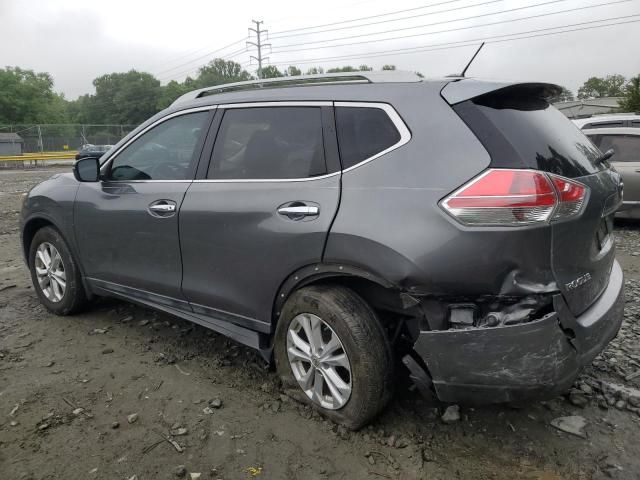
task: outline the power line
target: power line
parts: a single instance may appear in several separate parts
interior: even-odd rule
[[[159,77],[159,80],[164,81],[169,79],[173,79],[181,76],[185,74],[193,73],[199,70],[205,64],[201,64],[196,67],[191,66],[187,69],[182,70],[171,74]],[[249,51],[246,47],[235,51],[223,56],[217,58],[225,60],[229,60],[235,57]]]
[[[348,23],[352,23],[357,21],[366,20],[404,13],[433,7],[445,4],[454,3],[462,0],[448,0],[429,5],[427,5],[401,10],[380,14],[348,20],[318,25],[279,31],[273,34],[276,35],[304,30],[307,30],[329,26],[333,26]]]
[[[325,45],[296,49],[283,50],[275,49],[272,53],[280,53],[330,48],[356,45],[419,37],[442,33],[446,33],[490,26],[545,17],[599,7],[631,2],[632,0],[616,0],[616,1],[550,12],[512,19],[504,20],[449,29],[414,34],[380,39],[374,39],[363,41],[338,44]],[[565,0],[555,0],[555,1],[519,8],[475,16],[457,20],[442,21],[424,25],[374,33],[344,37],[346,39],[388,33],[395,31],[417,28],[422,28],[439,24],[448,23],[486,16],[500,14],[547,4]],[[301,45],[316,43],[314,42],[307,42]]]
[[[256,47],[257,51],[257,56],[250,56],[250,59],[255,59],[258,63],[258,76],[260,78],[263,62],[269,58],[263,55],[263,48],[271,47],[271,43],[264,43],[263,37],[268,31],[261,28],[263,21],[259,21],[251,20],[256,26],[256,28],[249,28],[249,31],[255,33],[257,42],[247,41],[245,47],[232,52],[224,56],[218,57],[224,60],[228,60],[241,54],[249,51],[248,47],[251,46]],[[186,74],[197,71],[201,66],[195,68],[191,67],[185,70],[179,71],[160,78],[161,81],[165,81],[169,79],[177,78],[186,73]],[[246,66],[244,62],[241,66]],[[177,67],[170,70],[175,70]]]
[[[294,65],[314,63],[325,61],[367,58],[380,57],[392,55],[418,53],[426,51],[439,50],[469,46],[475,43],[483,41],[487,43],[500,43],[509,41],[540,37],[572,32],[640,22],[640,19],[620,22],[602,25],[598,25],[554,32],[547,31],[585,25],[602,22],[640,17],[640,13],[629,15],[573,24],[534,30],[509,34],[464,40],[457,42],[451,42],[398,49],[349,55],[317,58],[312,60],[301,59],[276,62],[272,63],[274,65]],[[501,39],[505,37],[511,37],[530,34],[532,35],[516,38],[511,38]],[[549,32],[547,33],[536,33],[538,32]]]
[[[153,64],[149,66],[144,68],[143,70],[154,70],[162,66],[170,64],[174,62],[211,48],[211,44],[206,46],[195,49],[190,50],[180,55],[173,57],[172,59]],[[234,44],[243,42],[246,39],[242,39],[237,41],[232,44],[226,46],[228,47],[234,45]]]
[[[159,75],[178,69],[187,65],[201,60],[205,58],[209,57],[230,47],[238,43],[244,42],[247,38],[245,37],[238,41],[235,41],[216,50],[207,53],[197,58],[181,64],[171,68],[156,72],[155,71],[155,75]]]
[[[519,10],[563,2],[568,0],[553,0],[529,6],[521,7],[499,12],[492,12],[488,14],[477,15],[460,19],[438,22],[421,26],[400,28],[395,30],[396,31],[420,28],[428,26],[466,20],[476,18]],[[374,18],[382,16],[400,13],[439,5],[443,4],[456,2],[461,0],[450,0],[452,1],[442,2],[428,6],[418,7],[411,9],[407,9],[385,14],[381,14],[362,18]],[[393,30],[378,32],[368,34],[364,34],[319,41],[316,43],[367,36],[392,32]],[[427,15],[441,13],[453,10],[457,10],[474,6],[490,4],[501,0],[490,1],[463,7],[459,7],[455,9],[443,10],[428,13]],[[164,80],[180,76],[185,73],[193,72],[198,69],[189,68],[189,69],[174,73],[160,79]],[[203,58],[203,56],[193,60],[164,71],[165,72],[170,72],[179,68],[185,65],[193,63]],[[285,48],[291,46],[312,44],[317,42],[306,42],[299,44],[294,44],[286,45],[280,48]],[[305,50],[306,49],[293,49],[291,50],[279,50],[280,53]],[[261,70],[263,57],[261,60],[255,57],[254,58],[258,63],[258,69]],[[228,58],[235,56],[235,54],[247,51],[242,49],[231,53]],[[261,46],[271,46],[262,43],[260,38],[261,47],[258,53],[258,57],[262,57]],[[261,22],[256,24],[257,29],[249,29],[257,34]],[[247,42],[247,43],[257,47],[256,42]],[[264,34],[266,30],[260,30],[260,34]],[[404,18],[394,19],[392,21],[403,20]],[[381,39],[371,41],[385,41]],[[210,55],[216,52],[212,52],[204,56]],[[350,21],[337,22],[340,23],[345,23]],[[363,43],[365,42],[356,42],[353,44]],[[632,1],[630,0],[620,0],[623,1]],[[344,45],[335,45],[339,47]],[[316,47],[319,48],[324,48],[328,47]],[[227,47],[218,50],[222,50]]]
[[[489,0],[484,2],[447,9],[415,15],[408,17],[402,17],[395,19],[382,20],[374,22],[367,23],[350,26],[337,27],[306,33],[297,33],[282,35],[274,35],[270,38],[273,39],[322,33],[341,30],[357,28],[368,26],[381,24],[427,16],[434,15],[471,8],[479,6],[483,6],[495,3],[501,2],[504,0]],[[560,1],[568,1],[566,0],[557,0]]]
[[[403,27],[375,32],[339,37],[330,39],[302,42],[293,44],[281,45],[275,48],[277,49],[314,44],[334,41],[345,40],[389,33],[396,33],[396,32],[428,27],[476,19],[480,18],[523,10],[558,3],[565,2],[568,0],[551,0],[546,2],[514,8],[506,10],[502,10],[459,18],[428,23],[426,24],[407,27]],[[500,22],[507,22],[512,20],[504,20]],[[580,8],[591,8],[589,7],[577,7]],[[622,0],[625,1],[633,1],[631,0]]]

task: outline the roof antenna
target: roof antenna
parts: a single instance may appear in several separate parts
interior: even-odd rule
[[[461,77],[465,77],[465,74],[468,69],[485,44],[483,41],[472,57],[459,76]]]

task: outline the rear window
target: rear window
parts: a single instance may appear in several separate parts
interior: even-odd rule
[[[379,108],[371,107],[337,107],[335,111],[340,155],[343,168],[347,169],[391,147],[400,141],[401,136],[396,127],[385,111]]]
[[[634,135],[613,135],[599,134],[597,135],[590,136],[591,140],[599,147],[602,152],[605,152],[610,149],[613,149],[615,153],[611,160],[613,162],[640,162],[640,136]]]
[[[499,168],[531,168],[549,172],[568,177],[578,177],[595,173],[602,167],[596,167],[595,162],[600,154],[598,150],[572,122],[544,99],[515,90],[505,89],[458,104],[453,107],[480,140],[491,155],[491,166]]]

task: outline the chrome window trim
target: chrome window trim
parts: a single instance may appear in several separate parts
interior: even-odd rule
[[[148,183],[152,182],[167,183],[191,183],[195,180],[190,179],[184,180],[185,179],[179,180],[174,180],[151,179],[147,180],[101,180],[106,184],[139,183]]]
[[[310,177],[290,179],[208,179],[194,180],[194,183],[263,183],[286,182],[301,182],[319,180],[332,177],[339,174],[349,172],[394,150],[404,145],[410,141],[411,137],[410,131],[398,113],[390,104],[377,102],[329,102],[319,101],[317,102],[254,102],[242,104],[237,104],[219,105],[219,108],[248,108],[260,106],[325,106],[344,107],[377,108],[385,111],[400,134],[400,139],[398,142],[384,150],[346,169],[316,177]]]
[[[218,105],[207,105],[209,106],[196,107],[178,111],[165,116],[157,120],[139,132],[116,150],[100,168],[100,174],[103,174],[103,169],[106,169],[117,156],[132,143],[150,130],[172,118],[196,112],[218,109]],[[191,182],[192,180],[106,180],[112,183],[129,183],[134,182],[138,183],[143,182]]]
[[[314,177],[294,178],[274,179],[197,179],[192,182],[194,183],[267,183],[290,182],[304,182],[320,180],[332,177],[340,174],[342,171],[338,171]]]
[[[152,124],[139,133],[116,151],[101,168],[101,173],[103,167],[110,163],[122,150],[146,132],[164,121],[177,116],[194,112],[219,108],[222,109],[268,107],[309,106],[319,107],[323,106],[369,108],[377,108],[385,111],[400,134],[400,140],[386,149],[346,169],[314,177],[270,179],[206,179],[184,180],[136,180],[122,181],[110,180],[109,183],[138,183],[157,182],[190,183],[265,183],[304,182],[321,180],[349,172],[386,154],[403,146],[411,140],[411,132],[393,106],[387,103],[375,102],[361,102],[341,101],[337,102],[327,101],[268,101],[266,102],[254,102],[227,104],[199,107],[179,111],[162,118]]]
[[[411,132],[393,106],[387,103],[365,102],[334,102],[335,107],[377,108],[385,111],[400,134],[400,140],[384,150],[346,169],[342,169],[342,173],[347,173],[386,154],[403,146],[411,140]]]
[[[306,107],[304,106],[312,107],[333,106],[333,101],[265,101],[263,102],[256,102],[236,103],[222,104],[218,105],[218,108],[223,109],[246,108],[269,107]]]

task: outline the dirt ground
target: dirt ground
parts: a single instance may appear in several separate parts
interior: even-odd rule
[[[373,425],[355,434],[338,427],[280,394],[277,378],[252,351],[207,330],[178,319],[115,300],[99,300],[84,314],[62,318],[47,313],[37,300],[20,252],[18,225],[21,193],[56,171],[46,170],[0,172],[0,479],[170,479],[174,478],[267,479],[524,479],[537,480],[611,478],[640,479],[640,416],[637,392],[620,390],[620,386],[640,387],[640,325],[637,320],[640,309],[640,224],[618,224],[618,255],[627,276],[627,317],[621,334],[583,375],[570,396],[514,407],[461,408],[461,419],[448,424],[442,421],[443,408],[429,404],[403,386],[388,409]],[[585,418],[584,438],[559,431],[550,424],[554,418],[574,415]]]

